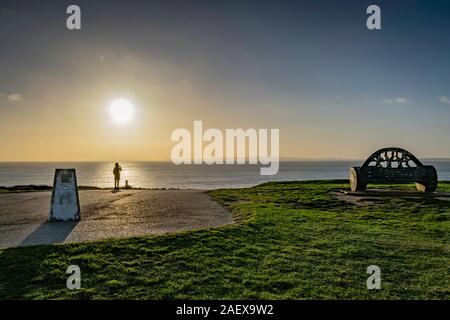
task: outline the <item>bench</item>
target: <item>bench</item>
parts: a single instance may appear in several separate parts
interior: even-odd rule
[[[362,191],[366,189],[368,183],[388,184],[411,183],[415,182],[417,190],[423,192],[435,192],[438,182],[438,176],[435,167],[430,165],[423,165],[416,157],[406,150],[399,148],[383,148],[372,154],[364,163],[361,167],[352,167],[349,174],[351,191]]]

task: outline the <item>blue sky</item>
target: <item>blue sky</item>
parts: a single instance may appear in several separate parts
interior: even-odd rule
[[[8,137],[1,160],[62,160],[67,159],[53,151],[57,147],[74,160],[107,160],[118,155],[111,148],[130,155],[130,160],[151,160],[166,159],[170,153],[170,132],[179,127],[191,127],[194,120],[204,120],[209,127],[226,128],[280,128],[281,152],[282,157],[321,158],[363,158],[376,149],[386,146],[402,146],[421,157],[450,157],[450,146],[446,139],[450,134],[450,42],[450,2],[446,1],[100,1],[0,1],[0,135]],[[125,96],[135,101],[141,115],[133,128],[124,133],[102,124],[105,106],[116,96]],[[65,27],[65,8],[70,4],[78,4],[82,10],[82,31],[68,31]],[[382,30],[371,31],[366,28],[366,7],[371,4],[379,4],[382,14]],[[114,130],[116,144],[106,143],[110,130]],[[58,130],[66,135],[64,141],[53,137]],[[20,135],[11,135],[12,129],[21,129]],[[122,137],[137,143],[131,147]],[[90,131],[90,137],[83,135],[80,131]],[[65,124],[58,123],[62,116]]]

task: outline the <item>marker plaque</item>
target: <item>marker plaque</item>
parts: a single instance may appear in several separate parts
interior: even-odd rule
[[[56,169],[55,172],[54,180],[48,221],[75,221],[80,220],[80,208],[76,174],[76,169]]]

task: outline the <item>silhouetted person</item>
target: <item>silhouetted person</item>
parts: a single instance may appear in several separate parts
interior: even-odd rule
[[[121,166],[120,167],[118,163],[115,163],[115,166],[113,170],[114,178],[114,190],[119,190],[120,177],[122,169]]]

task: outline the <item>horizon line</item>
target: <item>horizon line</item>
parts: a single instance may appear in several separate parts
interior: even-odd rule
[[[128,160],[121,159],[117,160],[0,160],[0,163],[54,163],[58,162],[60,163],[83,162],[131,162],[150,162],[169,163],[173,162],[169,159],[159,160]],[[303,162],[312,161],[318,161],[316,162],[325,161],[364,161],[366,160],[363,158],[309,158],[281,157],[279,162],[298,162],[305,161]],[[420,160],[450,160],[450,157],[425,157]],[[247,157],[245,161],[248,161]],[[236,161],[238,159],[232,159]],[[196,165],[193,162],[192,165]],[[201,164],[206,164],[205,162]],[[249,164],[248,162],[244,164]],[[184,165],[189,165],[188,163]]]

